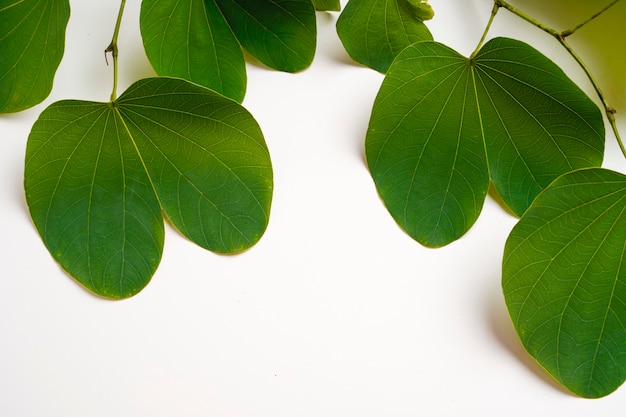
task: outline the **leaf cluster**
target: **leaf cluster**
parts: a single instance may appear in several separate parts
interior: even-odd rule
[[[240,102],[245,95],[246,81],[245,62],[242,47],[255,59],[270,68],[288,72],[297,72],[309,66],[313,60],[316,44],[316,24],[315,7],[311,0],[272,1],[268,0],[192,0],[183,2],[170,0],[143,0],[141,6],[141,33],[147,55],[158,75],[183,78],[212,89]],[[317,7],[332,7],[334,2],[320,2]]]
[[[137,81],[117,99],[117,38],[125,1],[121,7],[114,37],[107,51],[113,53],[114,69],[113,91],[110,102],[58,101],[44,110],[33,127],[27,143],[24,186],[30,214],[49,252],[65,271],[85,287],[99,296],[115,299],[130,297],[145,287],[157,269],[163,251],[164,231],[163,216],[190,241],[217,253],[239,253],[251,247],[262,237],[269,220],[273,188],[271,159],[261,130],[251,114],[241,105],[246,87],[244,51],[261,63],[278,71],[297,72],[311,65],[316,45],[316,10],[339,9],[338,1],[191,0],[184,2],[165,0],[144,0],[141,5],[140,29],[146,53],[159,77]],[[5,0],[0,3],[0,48],[4,53],[0,65],[0,113],[19,111],[41,102],[51,91],[55,74],[63,54],[70,9],[69,0]]]
[[[502,289],[515,328],[528,352],[558,381],[573,392],[584,397],[601,397],[615,390],[626,378],[626,276],[624,267],[626,247],[624,226],[626,176],[600,168],[604,154],[605,129],[601,109],[555,64],[528,44],[510,38],[495,38],[480,46],[467,58],[445,45],[432,40],[419,17],[409,9],[410,0],[350,1],[337,24],[338,33],[350,55],[357,61],[386,74],[373,106],[365,142],[367,163],[379,194],[392,217],[405,232],[421,244],[435,248],[452,243],[469,230],[478,217],[491,185],[509,211],[521,218],[506,243],[502,268]],[[502,6],[556,37],[581,65],[585,65],[564,40],[580,27],[559,34],[502,0],[495,1],[491,20]],[[607,106],[607,114],[614,127],[611,108]]]
[[[162,256],[164,236],[164,217],[186,237],[203,248],[220,253],[240,253],[258,242],[268,225],[273,189],[272,163],[262,131],[252,115],[241,105],[247,84],[245,55],[274,70],[297,73],[312,64],[316,46],[316,11],[339,10],[339,0],[142,0],[140,15],[140,29],[145,51],[158,77],[137,81],[117,99],[117,38],[124,7],[122,2],[113,40],[105,52],[112,52],[114,65],[113,90],[110,102],[58,101],[44,110],[34,125],[27,144],[24,187],[31,217],[51,255],[69,275],[98,296],[115,299],[130,297],[145,287],[155,272]],[[18,112],[42,102],[49,94],[65,48],[65,32],[70,16],[70,0],[0,0],[0,113]]]
[[[564,386],[582,397],[601,397],[615,390],[626,380],[626,216],[626,176],[601,168],[604,152],[604,122],[600,108],[555,63],[528,44],[516,39],[494,38],[483,44],[489,27],[472,56],[466,57],[434,39],[424,22],[434,17],[433,8],[424,0],[350,0],[337,20],[337,33],[348,54],[358,62],[386,75],[373,105],[365,142],[367,164],[378,192],[389,213],[406,233],[425,246],[440,247],[456,241],[475,224],[491,186],[509,211],[521,219],[507,239],[502,267],[502,289],[513,324],[528,352]],[[140,27],[144,48],[157,77],[137,81],[117,98],[115,71],[111,102],[61,101],[46,107],[33,127],[27,143],[24,186],[31,217],[48,250],[65,271],[93,293],[112,299],[130,297],[145,287],[157,269],[164,249],[164,217],[185,237],[204,248],[219,253],[240,253],[258,242],[268,225],[273,191],[272,163],[261,128],[242,104],[246,90],[246,60],[255,60],[273,70],[296,73],[310,66],[316,49],[316,11],[340,11],[339,0],[142,0]],[[0,113],[18,112],[43,101],[48,95],[64,51],[65,32],[70,14],[69,0],[0,0]],[[557,33],[502,0],[495,0],[490,23],[502,7],[552,34],[582,63],[565,42],[565,33]],[[117,38],[124,0],[110,51],[117,60]]]

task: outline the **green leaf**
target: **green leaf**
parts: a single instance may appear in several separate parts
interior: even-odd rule
[[[0,113],[17,112],[38,104],[48,96],[52,88],[54,76],[64,53],[65,33],[70,13],[69,0],[0,0],[0,61]]]
[[[466,59],[442,44],[431,42],[426,42],[413,45],[403,52],[389,70],[375,102],[366,139],[367,162],[380,195],[393,217],[408,234],[426,246],[442,246],[459,237],[469,229],[480,213],[489,185],[489,176],[472,79]]]
[[[307,68],[312,62],[315,53],[316,43],[316,17],[314,8],[311,0],[215,0],[243,47],[255,58],[268,67],[285,72],[296,72]]]
[[[315,10],[320,11],[340,11],[341,9],[340,1],[338,0],[313,0],[312,2],[315,8]]]
[[[619,387],[626,377],[626,176],[599,167],[572,172],[559,178],[541,193],[510,234],[505,247],[502,283],[507,306],[517,332],[528,352],[558,381],[577,395],[594,398],[607,395]]]
[[[487,43],[475,58],[476,86],[478,93],[492,180],[497,190],[509,208],[518,215],[523,214],[538,193],[561,174],[575,169],[602,165],[605,131],[601,111],[558,66],[527,44],[512,39],[498,38]]]
[[[25,191],[32,219],[49,251],[65,270],[91,291],[108,298],[123,298],[133,295],[146,285],[160,261],[164,237],[163,222],[159,204],[142,162],[122,121],[107,104],[79,101],[60,101],[44,110],[34,125],[28,140],[25,173]]]
[[[182,2],[175,0],[144,0],[141,5],[140,24],[142,37],[147,56],[158,75],[182,78],[212,89],[239,102],[243,100],[246,89],[246,76],[245,61],[238,41],[217,6],[213,0],[193,0]]]
[[[259,240],[268,223],[272,192],[272,169],[267,147],[257,123],[241,105],[214,92],[180,79],[154,78],[136,82],[113,104],[73,101],[58,102],[46,109],[35,124],[27,144],[25,174],[26,198],[33,221],[49,251],[66,271],[89,290],[108,298],[125,298],[137,293],[148,283],[160,260],[163,246],[163,210],[177,229],[200,246],[221,253],[237,253],[249,248]]]
[[[345,7],[337,22],[337,33],[345,49],[353,60],[383,73],[387,71],[396,56],[406,47],[416,42],[432,40],[432,35],[424,23],[421,15],[416,15],[415,0],[351,0]]]
[[[212,92],[179,80],[157,78],[140,81],[131,86],[119,99],[119,111],[141,155],[166,215],[183,234],[204,248],[221,253],[237,253],[246,250],[258,241],[267,227],[273,187],[270,157],[263,135],[257,123],[247,110],[237,103]]]
[[[405,49],[390,67],[374,104],[366,139],[367,162],[380,196],[396,221],[409,235],[426,246],[443,246],[459,238],[472,226],[481,211],[491,178],[506,204],[517,214],[523,213],[536,195],[556,177],[574,169],[600,165],[603,156],[604,125],[598,108],[558,67],[530,46],[511,39],[498,38],[488,42],[471,61],[444,45],[433,42],[419,42]]]
[[[413,13],[416,18],[423,21],[432,19],[434,16],[434,12],[432,8],[428,2],[428,0],[407,0],[409,8]]]

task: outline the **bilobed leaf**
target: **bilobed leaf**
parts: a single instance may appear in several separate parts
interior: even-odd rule
[[[600,165],[603,156],[604,130],[601,114],[590,99],[549,60],[531,47],[515,40],[499,38],[487,43],[473,59],[466,58],[442,44],[431,42],[420,42],[407,47],[396,59],[387,74],[374,104],[366,139],[367,161],[380,196],[394,218],[409,235],[426,246],[442,246],[459,238],[472,226],[481,210],[491,178],[506,204],[517,214],[522,214],[538,193],[559,175],[575,169]]]
[[[607,395],[619,387],[626,377],[626,176],[601,168],[589,168],[566,174],[556,180],[539,195],[510,234],[505,247],[502,283],[507,306],[517,332],[528,352],[558,381],[573,392],[584,397],[599,397]]]
[[[340,1],[338,0],[313,0],[312,2],[315,8],[315,10],[320,11],[340,11],[341,9]]]
[[[0,0],[0,113],[16,112],[33,106],[44,100],[49,94],[52,88],[54,76],[64,53],[65,33],[70,13],[69,0]]]
[[[267,226],[272,193],[272,167],[262,133],[251,115],[237,103],[212,91],[180,79],[154,78],[136,82],[113,104],[71,101],[55,103],[43,112],[33,128],[27,144],[25,174],[26,198],[32,218],[50,253],[70,275],[91,291],[108,298],[125,298],[137,293],[147,284],[159,264],[163,245],[163,225],[162,210],[183,234],[202,247],[221,253],[239,253],[257,243]]]
[[[216,0],[217,4],[223,13],[242,46],[255,58],[268,67],[285,72],[296,72],[307,68],[311,63],[315,54],[316,42],[316,23],[315,8],[310,0]]]
[[[356,61],[380,72],[385,73],[397,55],[406,47],[415,42],[432,40],[432,35],[424,23],[423,16],[416,13],[420,2],[416,0],[351,0],[346,6],[338,19],[336,27],[338,35],[350,57]]]
[[[141,5],[140,24],[142,37],[147,56],[158,75],[183,78],[212,89],[239,102],[243,100],[246,89],[246,75],[245,62],[240,45],[214,0],[191,0],[187,1],[169,0],[143,0]]]

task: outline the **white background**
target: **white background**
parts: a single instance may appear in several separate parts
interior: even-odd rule
[[[278,73],[248,62],[248,93],[244,103],[261,125],[273,158],[275,190],[269,229],[259,243],[245,254],[224,257],[202,250],[167,227],[163,261],[149,285],[138,295],[125,301],[106,301],[91,295],[60,270],[45,249],[28,216],[22,187],[25,144],[32,124],[46,106],[59,99],[109,100],[113,68],[105,66],[103,50],[110,42],[117,13],[118,1],[73,1],[65,54],[51,96],[41,105],[19,114],[0,116],[0,336],[0,415],[9,417],[76,416],[364,417],[369,416],[621,416],[626,408],[626,387],[599,401],[576,398],[557,385],[523,350],[508,318],[500,288],[502,247],[516,220],[489,197],[475,227],[461,240],[439,250],[426,249],[413,241],[396,226],[378,198],[364,161],[363,143],[372,104],[383,75],[353,63],[342,48],[335,31],[336,13],[318,13],[318,50],[313,66],[299,74]],[[596,31],[584,29],[572,40],[597,71],[612,103],[625,110],[618,120],[626,133],[625,65],[623,53],[600,55],[591,42],[603,38],[607,50],[625,51],[623,27],[608,19],[596,22]],[[468,55],[475,48],[491,11],[491,0],[430,0],[437,15],[429,24],[435,38]],[[153,75],[142,48],[138,26],[139,0],[128,0],[120,40],[120,92],[137,79]],[[506,35],[525,40],[563,64],[572,78],[593,94],[583,75],[555,41],[502,10],[489,36]],[[553,10],[542,19],[563,29],[581,20],[555,2],[529,0],[518,2],[533,13],[550,6]],[[605,166],[626,173],[624,161],[609,131]],[[623,2],[612,11],[623,21],[626,11]],[[601,37],[605,30],[622,30],[621,35]]]

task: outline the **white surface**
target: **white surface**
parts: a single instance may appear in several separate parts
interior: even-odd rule
[[[557,386],[524,352],[508,319],[500,289],[500,263],[505,238],[516,220],[489,198],[478,222],[463,239],[443,249],[429,250],[415,243],[397,227],[380,202],[364,162],[363,141],[372,104],[383,76],[350,62],[337,38],[334,25],[338,14],[319,14],[318,52],[311,68],[299,74],[283,74],[250,64],[246,106],[258,120],[266,136],[275,171],[275,189],[270,226],[258,245],[240,256],[220,256],[201,250],[168,227],[163,260],[151,283],[136,297],[118,302],[100,300],[82,289],[60,270],[45,249],[29,219],[22,191],[23,160],[27,135],[38,114],[53,101],[68,98],[108,101],[112,68],[105,66],[103,52],[112,35],[118,1],[73,1],[66,52],[51,96],[41,105],[23,113],[0,117],[0,244],[3,271],[0,280],[0,415],[9,417],[74,416],[366,417],[371,416],[619,416],[626,407],[626,388],[600,400],[580,400]],[[430,0],[438,16],[429,25],[436,38],[468,55],[475,47],[491,10],[491,0]],[[133,81],[152,74],[142,49],[138,28],[139,0],[128,2],[120,42],[120,93]],[[552,40],[501,11],[491,33],[520,37],[571,68],[571,62]],[[609,133],[606,166],[624,171],[625,164]],[[622,79],[608,94],[626,110]],[[585,80],[575,66],[571,77]]]

